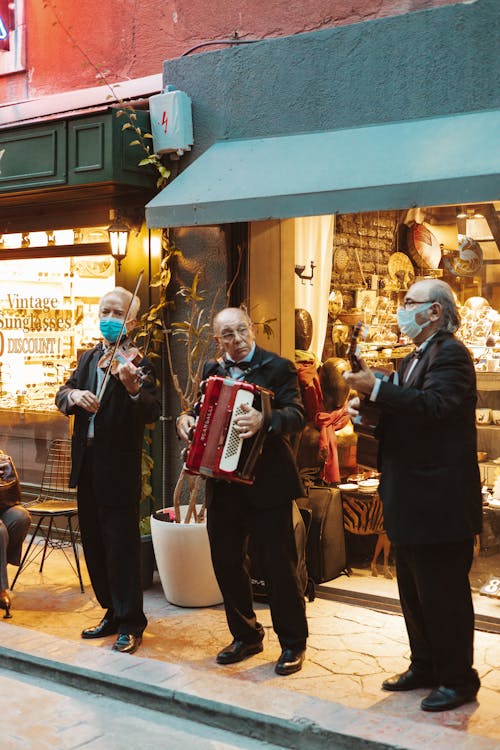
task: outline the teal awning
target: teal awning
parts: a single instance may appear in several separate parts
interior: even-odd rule
[[[264,138],[220,141],[210,147],[145,207],[148,227],[192,226],[312,215],[398,209],[419,206],[491,201],[500,198],[500,111],[474,113],[339,130]]]

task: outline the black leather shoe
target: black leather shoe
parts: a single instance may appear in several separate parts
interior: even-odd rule
[[[282,650],[281,655],[276,664],[275,671],[278,675],[289,675],[298,671],[301,670],[305,655],[305,650],[301,649],[294,649],[286,648]]]
[[[420,688],[429,688],[435,686],[435,682],[429,676],[414,671],[410,668],[405,672],[397,675],[384,681],[382,684],[382,689],[389,691],[408,691]]]
[[[477,696],[478,688],[464,688],[460,689],[448,688],[443,686],[439,686],[433,690],[421,703],[422,710],[434,712],[450,710],[466,703],[475,701]]]
[[[106,617],[104,617],[98,625],[90,628],[84,629],[81,634],[82,639],[90,639],[104,637],[118,633],[118,628],[116,622]]]
[[[117,651],[121,653],[125,653],[132,654],[137,650],[140,645],[142,641],[142,636],[124,633],[118,635],[118,637],[111,650]]]
[[[4,616],[4,620],[12,617],[10,613],[11,604],[11,600],[6,590],[2,590],[0,593],[0,608],[5,610],[6,614]]]
[[[247,643],[243,641],[233,640],[233,642],[220,651],[217,655],[216,662],[219,664],[225,665],[239,662],[252,655],[259,653],[263,651],[263,646],[261,641],[253,643]]]

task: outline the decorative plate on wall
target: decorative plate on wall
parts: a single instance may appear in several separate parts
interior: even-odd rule
[[[390,277],[397,285],[398,289],[406,289],[414,282],[415,276],[413,265],[410,259],[406,254],[399,252],[395,252],[389,257],[388,264],[388,269]]]
[[[481,247],[477,241],[468,237],[465,237],[459,245],[457,253],[451,253],[443,255],[443,262],[446,269],[455,275],[466,277],[473,276],[478,272],[482,265],[483,261],[483,255]]]
[[[349,262],[349,255],[346,249],[342,247],[338,247],[334,252],[333,259],[333,268],[336,273],[343,273],[346,269]]]
[[[437,239],[429,229],[424,224],[414,223],[408,229],[408,252],[418,269],[437,269],[441,259],[441,250],[440,245]]]

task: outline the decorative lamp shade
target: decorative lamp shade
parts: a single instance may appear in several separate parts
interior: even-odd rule
[[[488,222],[485,217],[479,214],[477,214],[471,217],[467,217],[466,222],[466,228],[465,233],[467,237],[477,241],[490,241],[494,239]]]

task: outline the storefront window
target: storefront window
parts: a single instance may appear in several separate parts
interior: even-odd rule
[[[401,337],[396,320],[396,311],[411,283],[422,278],[442,278],[454,289],[463,322],[458,334],[473,355],[477,374],[478,391],[477,416],[479,466],[483,485],[483,529],[477,548],[471,576],[477,614],[486,617],[499,617],[500,585],[500,239],[498,235],[497,203],[413,209],[286,220],[280,223],[281,258],[288,261],[292,247],[295,261],[295,362],[330,362],[330,387],[330,408],[337,408],[346,394],[342,390],[341,370],[347,367],[346,356],[356,322],[362,321],[361,354],[370,366],[388,371],[397,370],[402,358],[413,349],[412,342]],[[340,485],[355,486],[360,491],[342,491],[349,577],[343,575],[322,584],[335,590],[385,598],[398,599],[392,548],[384,532],[383,511],[376,489],[377,479],[373,463],[360,461],[361,449],[351,425],[337,432],[341,478]],[[314,476],[314,454],[306,450],[302,457],[306,479]],[[250,249],[257,255],[262,228],[252,227],[255,245]],[[260,303],[257,282],[251,304]],[[269,304],[265,311],[270,316],[280,314]],[[280,332],[286,328],[280,319]],[[269,244],[269,230],[264,236]]]
[[[51,439],[69,436],[70,421],[58,412],[54,404],[54,396],[57,389],[68,377],[76,365],[80,352],[94,345],[99,338],[98,317],[98,301],[103,294],[114,287],[114,260],[108,255],[62,257],[0,261],[0,448],[12,456],[24,487],[39,486],[45,461],[48,443]]]

